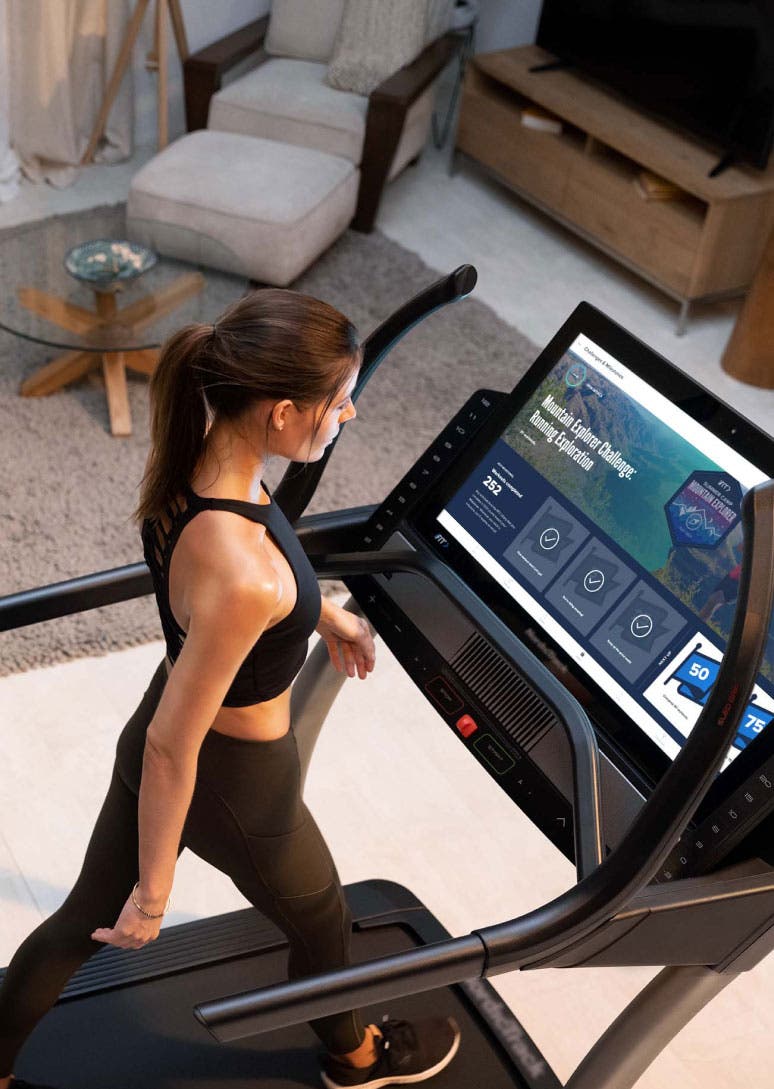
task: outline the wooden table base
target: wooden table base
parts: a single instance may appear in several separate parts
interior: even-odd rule
[[[90,311],[32,287],[23,287],[18,290],[19,301],[28,309],[72,333],[85,334],[100,329],[118,332],[123,330],[128,340],[152,323],[172,311],[186,299],[200,292],[205,287],[202,273],[189,273],[179,277],[163,289],[142,298],[122,309],[118,308],[115,294],[95,291],[96,312]],[[126,380],[126,368],[150,376],[154,371],[159,354],[157,349],[143,349],[115,352],[83,349],[68,352],[43,366],[21,384],[20,393],[24,396],[45,396],[84,376],[101,365],[108,405],[111,433],[117,437],[131,436],[132,426]]]

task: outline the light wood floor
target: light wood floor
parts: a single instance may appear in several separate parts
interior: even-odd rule
[[[471,762],[380,644],[377,670],[366,682],[348,681],[324,730],[308,782],[307,799],[328,838],[345,883],[379,876],[401,882],[414,891],[455,935],[517,915],[558,893],[573,880],[572,868]],[[743,386],[721,373],[718,362],[738,304],[698,308],[685,338],[675,338],[676,305],[471,171],[447,179],[444,152],[433,152],[390,187],[379,221],[380,229],[444,272],[467,260],[479,267],[478,296],[539,344],[545,343],[580,299],[587,299],[726,398],[749,418],[770,429],[774,420],[774,395]],[[116,735],[138,701],[161,655],[161,643],[0,679],[0,962],[6,963],[22,937],[62,901],[74,878],[107,782]],[[752,1089],[770,1085],[768,1043],[774,1028],[774,969],[766,962],[727,990],[678,1037],[638,1083],[639,1089]],[[499,976],[494,981],[564,1080],[599,1033],[652,975],[652,970],[543,971]],[[0,207],[0,222],[124,198],[132,164],[90,169],[74,191],[25,193],[26,205]],[[186,853],[178,867],[170,925],[245,905],[226,879]]]

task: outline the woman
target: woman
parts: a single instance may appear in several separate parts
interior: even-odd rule
[[[213,325],[189,325],[167,341],[152,380],[152,441],[137,513],[168,651],[141,703],[119,738],[112,780],[74,889],[59,909],[26,939],[12,960],[0,992],[0,1089],[24,1089],[24,1081],[11,1078],[13,1063],[27,1035],[56,1000],[70,975],[104,943],[135,950],[156,939],[170,894],[177,857],[185,846],[231,877],[239,891],[288,935],[291,979],[349,964],[351,920],[331,855],[301,797],[298,753],[290,719],[290,684],[304,662],[310,633],[319,631],[336,669],[364,679],[374,666],[374,645],[366,622],[320,596],[314,573],[291,527],[261,482],[268,457],[317,461],[355,410],[351,399],[361,358],[355,330],[343,315],[323,302],[287,290],[267,289],[243,297]],[[365,1025],[354,1011],[319,1019],[311,1025],[324,1045],[320,1073],[326,1087],[379,1086],[424,1080],[446,1066],[457,1050],[460,1032],[450,1019]]]

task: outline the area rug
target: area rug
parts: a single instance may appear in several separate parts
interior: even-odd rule
[[[17,394],[21,381],[55,354],[52,349],[0,332],[0,596],[142,560],[138,531],[131,518],[148,448],[148,379],[130,374],[129,393],[134,433],[124,440],[110,436],[104,389],[96,373],[46,398],[22,398]],[[476,298],[474,294],[437,312],[413,329],[385,359],[358,403],[358,419],[344,431],[308,513],[380,501],[473,390],[485,388],[509,390],[538,353],[536,347]],[[392,312],[449,270],[430,269],[420,258],[380,234],[347,233],[292,286],[330,302],[350,317],[364,337]],[[162,638],[153,598],[147,597],[0,634],[0,676],[89,655],[99,655]],[[123,236],[124,208],[119,206],[57,217],[13,230],[29,247],[39,245],[44,231],[58,230],[65,246],[90,237]],[[14,268],[0,266],[0,284],[4,293],[16,288]],[[278,462],[270,465],[266,480],[273,485],[284,467]]]

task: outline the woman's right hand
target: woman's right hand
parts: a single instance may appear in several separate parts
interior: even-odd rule
[[[93,940],[121,948],[137,950],[142,948],[145,944],[158,938],[162,920],[161,918],[150,919],[143,915],[136,907],[130,894],[113,928],[98,928],[90,935]]]
[[[367,620],[339,606],[323,597],[320,618],[316,630],[327,645],[331,662],[337,672],[346,672],[349,677],[357,676],[362,680],[374,669],[375,655],[374,641]]]

